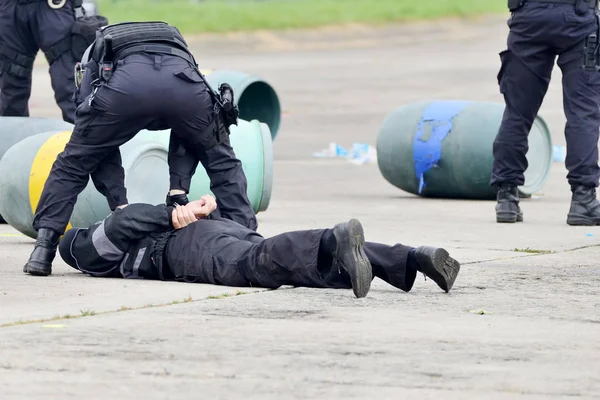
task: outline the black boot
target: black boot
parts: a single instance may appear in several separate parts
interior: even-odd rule
[[[600,225],[600,203],[596,196],[596,191],[595,187],[583,186],[571,186],[572,196],[571,204],[567,219],[567,224],[575,226],[587,226]]]
[[[523,214],[519,205],[519,195],[517,186],[509,184],[501,184],[498,189],[497,195],[496,216],[497,223],[508,223],[523,222]]]
[[[415,259],[417,263],[417,270],[421,272],[434,281],[440,288],[446,292],[450,291],[460,270],[460,266],[459,262],[452,258],[445,249],[428,246],[421,246],[416,249],[415,254]]]
[[[55,257],[60,235],[51,229],[41,228],[38,232],[37,238],[34,249],[28,261],[24,267],[23,272],[38,276],[47,276],[51,274],[52,262]]]
[[[370,289],[371,282],[373,278],[372,271],[372,267],[364,251],[364,246],[365,242],[363,229],[361,223],[355,219],[351,219],[350,221],[336,225],[333,229],[333,234],[335,238],[335,242],[336,249],[333,253],[334,262],[338,262],[350,276],[354,294],[358,298],[365,297]]]
[[[165,200],[167,206],[173,206],[175,203],[182,206],[185,205],[190,202],[189,201],[186,193],[182,194],[178,194],[174,195],[167,194],[166,198],[166,202]]]

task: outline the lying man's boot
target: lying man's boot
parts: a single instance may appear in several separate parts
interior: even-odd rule
[[[60,235],[51,229],[41,228],[38,233],[34,249],[28,261],[24,267],[23,272],[38,276],[47,276],[51,274],[52,262],[55,257]]]
[[[571,187],[572,197],[571,204],[567,219],[567,224],[574,226],[587,226],[600,225],[600,203],[596,196],[596,187],[576,186]]]
[[[520,208],[518,190],[517,186],[509,184],[501,184],[498,190],[497,196],[496,217],[498,223],[508,223],[523,222],[523,214]]]
[[[182,206],[185,205],[190,202],[189,201],[187,195],[188,194],[183,193],[181,194],[175,194],[173,195],[167,194],[166,199],[165,201],[167,206],[173,206],[175,203]]]
[[[421,246],[416,249],[414,256],[417,263],[417,270],[423,273],[435,282],[443,290],[447,293],[450,291],[460,270],[460,266],[459,262],[452,258],[445,249],[428,246]]]
[[[370,289],[371,282],[373,278],[372,267],[364,251],[364,246],[365,242],[363,228],[360,222],[355,219],[351,219],[350,221],[336,225],[333,229],[333,233],[336,243],[336,249],[333,253],[333,257],[350,276],[354,294],[358,299],[366,296]]]

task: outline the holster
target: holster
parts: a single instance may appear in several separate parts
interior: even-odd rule
[[[596,30],[592,33],[585,39],[584,46],[584,56],[583,69],[586,71],[600,71],[600,14],[597,10],[595,14],[596,18]]]
[[[80,61],[82,58],[87,48],[95,41],[97,30],[102,27],[108,25],[108,20],[105,16],[96,15],[94,16],[84,16],[76,19],[72,28],[70,42],[71,40],[71,51],[76,61]]]
[[[220,144],[225,143],[229,144],[229,136],[230,134],[229,125],[227,125],[224,118],[224,114],[220,108],[220,103],[215,104],[214,118],[213,123],[206,129],[213,129],[213,134],[210,141],[205,145],[205,149],[207,150]],[[211,134],[207,132],[207,134]]]
[[[0,38],[0,76],[4,72],[18,77],[25,78],[30,76],[35,59],[20,53],[4,45]]]
[[[96,40],[96,33],[99,28],[108,25],[108,21],[106,17],[97,15],[93,16],[86,16],[85,11],[82,6],[83,0],[73,0],[75,19],[70,34],[54,44],[44,53],[49,65],[51,65],[66,52],[70,51],[76,62],[81,61],[86,49]]]

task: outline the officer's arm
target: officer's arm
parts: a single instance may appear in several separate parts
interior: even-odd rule
[[[116,246],[123,250],[127,247],[128,243],[141,239],[150,234],[167,231],[174,229],[171,219],[173,208],[164,204],[160,205],[139,204],[131,204],[122,209],[118,209],[104,220],[104,232],[107,238]]]

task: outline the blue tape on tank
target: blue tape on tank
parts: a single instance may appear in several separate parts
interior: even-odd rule
[[[451,131],[453,124],[453,120],[466,106],[469,102],[453,101],[440,101],[431,103],[424,111],[418,124],[414,139],[413,150],[413,156],[415,172],[416,176],[419,181],[419,186],[418,193],[420,194],[427,184],[423,175],[437,165],[441,158],[442,142]],[[428,139],[422,139],[425,134],[430,129],[431,133]]]

